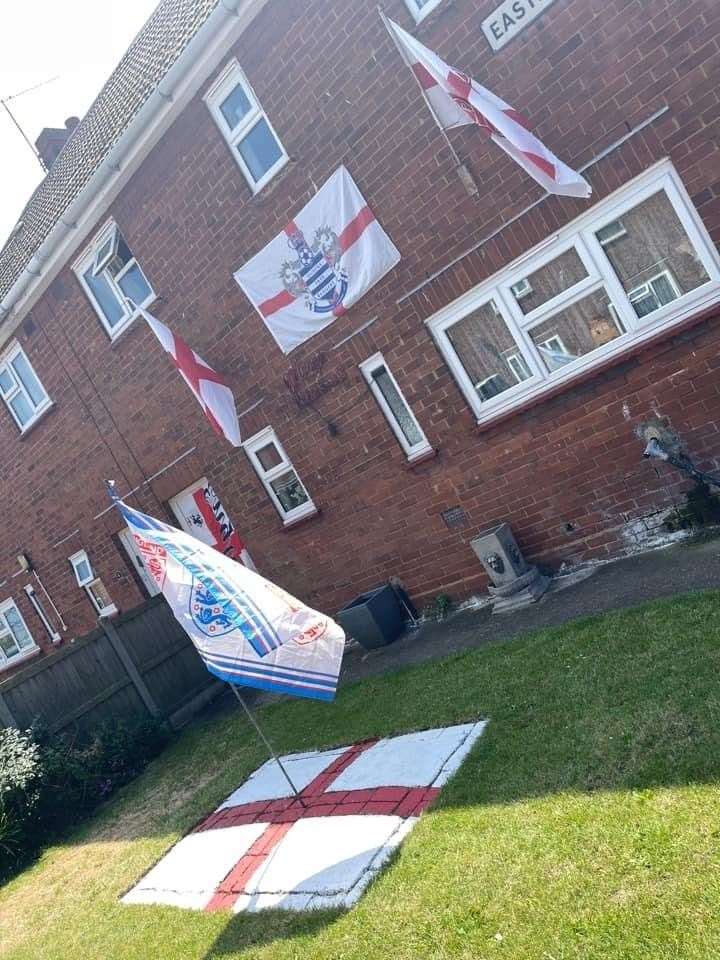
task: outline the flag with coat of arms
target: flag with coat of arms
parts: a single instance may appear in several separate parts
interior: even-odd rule
[[[401,55],[414,74],[440,127],[444,130],[467,124],[475,124],[488,133],[493,141],[532,176],[549,193],[587,199],[591,194],[591,187],[583,177],[560,160],[533,134],[523,116],[489,90],[467,75],[452,67],[397,24],[379,12]]]
[[[178,621],[190,637],[209,671],[223,681],[296,696],[327,700],[334,699],[344,647],[345,633],[331,618],[310,608],[271,582],[188,534],[128,506],[119,499],[112,484],[108,484],[109,494],[130,530],[145,567],[160,588]]]
[[[258,312],[282,351],[287,354],[346,312],[400,260],[400,253],[378,222],[347,169],[342,165],[323,185],[276,237],[234,274],[236,280]]]

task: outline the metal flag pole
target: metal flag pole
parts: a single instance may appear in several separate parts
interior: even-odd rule
[[[229,684],[236,698],[265,746],[273,759],[277,764],[292,790],[294,795],[303,807],[306,806],[301,796],[280,759],[275,752],[272,746],[259,725],[255,717],[234,684],[230,683]]]
[[[428,97],[426,92],[411,65],[408,61],[406,54],[393,30],[391,25],[382,8],[378,5],[377,10],[401,57],[415,79],[427,106],[437,125],[450,151],[457,166],[459,167],[464,166],[462,162],[447,134]]]

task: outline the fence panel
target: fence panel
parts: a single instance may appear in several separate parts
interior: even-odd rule
[[[103,720],[140,718],[152,715],[174,720],[187,719],[220,689],[220,685],[206,671],[191,642],[162,598],[158,597],[103,626],[55,653],[28,666],[0,684],[0,726],[13,724],[23,729],[38,720],[55,734],[90,730]]]

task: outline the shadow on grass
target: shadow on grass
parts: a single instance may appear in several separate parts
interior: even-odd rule
[[[278,940],[311,937],[322,931],[346,912],[341,910],[323,911],[315,911],[300,913],[278,910],[273,910],[255,914],[243,914],[232,917],[205,954],[202,960],[217,960],[230,956],[237,956],[239,951],[268,944]]]

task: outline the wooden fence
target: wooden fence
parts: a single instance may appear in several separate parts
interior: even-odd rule
[[[37,719],[54,734],[88,731],[104,720],[140,718],[150,716],[167,719],[173,726],[180,726],[222,689],[222,685],[208,673],[191,642],[162,597],[156,597],[140,607],[117,618],[105,621],[90,634],[69,644],[57,652],[30,665],[0,684],[0,726],[28,727]]]

